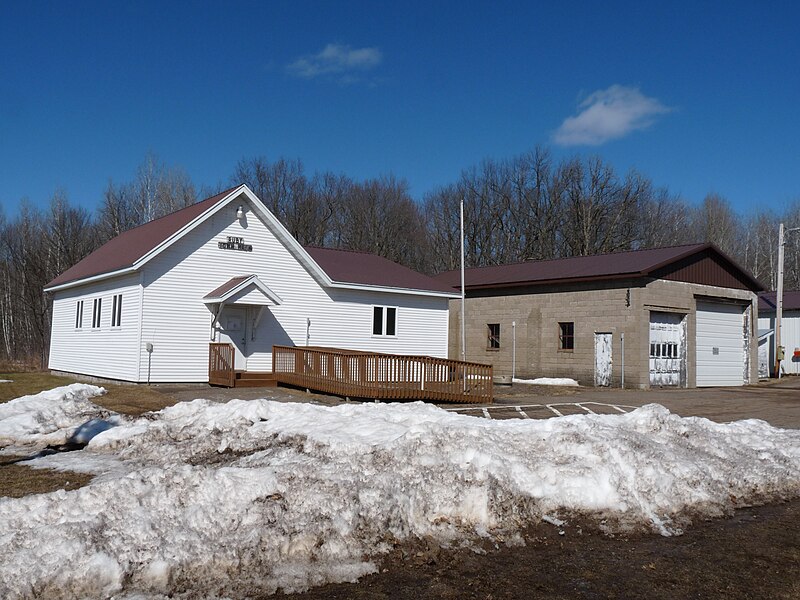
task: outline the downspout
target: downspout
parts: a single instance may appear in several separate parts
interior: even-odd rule
[[[512,320],[512,384],[515,377],[516,353],[516,322]]]

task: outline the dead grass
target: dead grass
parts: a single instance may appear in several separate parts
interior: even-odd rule
[[[136,416],[149,411],[159,410],[178,402],[173,396],[157,391],[153,388],[142,385],[105,384],[99,384],[107,390],[108,394],[94,398],[93,402],[107,409],[124,414]],[[52,375],[47,372],[16,372],[12,373],[0,373],[0,379],[12,380],[12,383],[0,383],[0,403],[22,396],[32,394],[77,382],[77,380],[72,378]]]
[[[92,475],[70,472],[56,471],[48,469],[35,469],[17,461],[27,457],[15,456],[4,456],[0,461],[0,497],[7,497],[18,498],[32,494],[48,493],[61,489],[69,491],[85,486],[91,481]]]

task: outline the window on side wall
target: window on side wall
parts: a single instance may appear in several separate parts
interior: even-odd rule
[[[121,327],[122,301],[122,294],[118,294],[113,296],[112,313],[112,318],[111,323],[112,327]]]
[[[76,306],[76,314],[75,329],[82,329],[83,319],[83,313],[84,301],[79,299]]]
[[[574,322],[559,322],[559,343],[558,347],[560,351],[574,351]]]
[[[93,309],[92,328],[99,328],[101,323],[102,303],[102,298],[95,298],[93,301]]]
[[[500,324],[487,324],[487,349],[491,350],[495,350],[500,349]]]
[[[396,336],[396,307],[373,306],[373,317],[372,334],[378,336]]]

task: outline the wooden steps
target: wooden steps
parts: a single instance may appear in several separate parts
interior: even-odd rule
[[[271,372],[251,372],[237,371],[235,374],[234,383],[234,387],[277,387],[277,380]]]

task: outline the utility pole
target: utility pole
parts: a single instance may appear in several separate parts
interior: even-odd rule
[[[781,378],[781,363],[783,359],[783,348],[781,342],[782,310],[783,306],[784,255],[785,234],[791,232],[800,231],[800,227],[785,229],[783,223],[780,223],[779,228],[778,251],[778,270],[776,300],[775,342],[775,365],[777,377]]]

